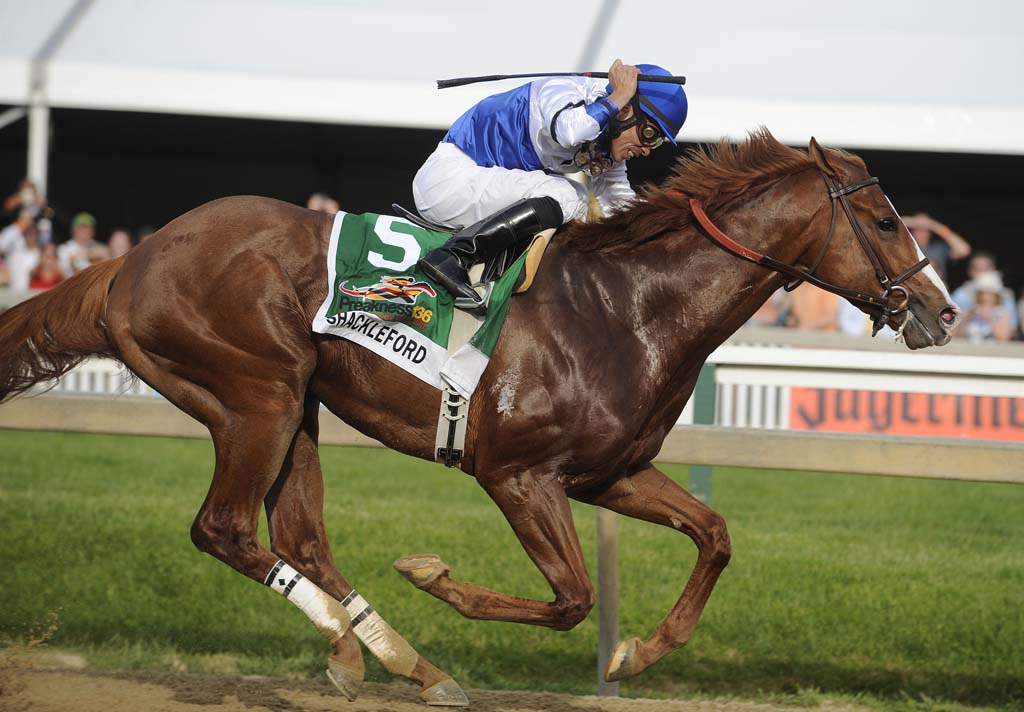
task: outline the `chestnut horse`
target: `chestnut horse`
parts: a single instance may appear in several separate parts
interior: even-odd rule
[[[725,521],[651,464],[690,396],[704,359],[794,275],[831,286],[901,332],[910,349],[946,343],[957,314],[949,296],[882,191],[856,156],[810,143],[808,153],[784,146],[763,129],[736,146],[725,142],[680,159],[672,176],[621,213],[592,224],[571,224],[551,243],[531,291],[513,298],[501,340],[471,402],[466,455],[461,466],[492,498],[553,590],[554,600],[530,600],[456,580],[437,556],[408,557],[395,565],[411,582],[471,618],[527,623],[566,631],[584,619],[594,604],[594,593],[571,516],[569,498],[679,530],[697,544],[698,559],[677,602],[648,638],[620,641],[605,673],[609,681],[635,675],[688,641],[731,551]],[[194,544],[255,581],[267,583],[301,607],[332,645],[328,672],[346,695],[354,697],[363,673],[359,636],[390,671],[417,681],[428,704],[460,705],[466,700],[452,679],[420,656],[360,598],[336,567],[322,522],[323,484],[317,449],[320,403],[363,433],[401,452],[432,460],[440,392],[351,341],[311,333],[311,322],[327,291],[326,254],[332,217],[266,198],[232,197],[206,204],[173,221],[124,257],[100,264],[0,316],[0,398],[60,375],[90,353],[116,358],[171,402],[209,428],[217,457],[211,485],[190,532]],[[744,261],[708,237],[724,233],[753,252]],[[270,550],[256,538],[261,505],[269,522]],[[771,264],[792,266],[789,275],[750,262],[755,253],[771,256]],[[716,222],[696,222],[703,210]]]

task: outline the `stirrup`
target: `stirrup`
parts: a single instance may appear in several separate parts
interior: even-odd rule
[[[454,298],[454,307],[477,317],[482,318],[486,316],[489,302],[494,285],[493,280],[485,283],[481,281],[485,266],[481,264],[477,264],[470,267],[467,271],[468,281],[472,289],[479,296],[475,300],[459,297]]]
[[[488,303],[494,286],[493,281],[482,285],[483,293],[481,296],[478,290],[478,300],[471,300],[467,298],[459,297],[454,297],[454,306],[455,308],[469,313],[474,316],[482,318],[486,316]],[[475,291],[477,291],[477,285],[472,285]]]
[[[467,300],[473,302],[477,301],[478,296],[472,285],[472,281],[467,277],[450,275],[433,263],[424,258],[419,261],[417,265],[428,279],[432,280],[455,300]],[[472,297],[464,296],[465,291],[472,293]],[[453,262],[455,258],[450,258]]]

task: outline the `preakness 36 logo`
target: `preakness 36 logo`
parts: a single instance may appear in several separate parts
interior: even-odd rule
[[[436,297],[436,291],[426,282],[416,280],[412,277],[404,275],[402,276],[385,276],[378,283],[364,287],[348,286],[347,280],[339,285],[339,290],[346,294],[371,300],[381,300],[406,304],[413,304],[421,294],[426,294],[431,297]]]
[[[347,280],[339,283],[338,289],[341,293],[338,306],[340,312],[359,311],[372,313],[380,319],[405,322],[413,320],[426,325],[432,320],[433,310],[416,304],[419,297],[423,295],[433,298],[437,296],[435,289],[429,284],[407,275],[400,276],[385,276],[377,283],[362,287],[351,285]]]

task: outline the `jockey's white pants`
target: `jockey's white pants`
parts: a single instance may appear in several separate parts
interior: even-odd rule
[[[567,178],[536,171],[480,166],[453,144],[442,142],[426,161],[415,176],[412,187],[414,200],[419,213],[430,220],[452,227],[465,227],[493,214],[522,199],[547,196],[556,200],[561,208],[564,222],[576,219],[585,219],[588,212],[588,192],[585,186]]]

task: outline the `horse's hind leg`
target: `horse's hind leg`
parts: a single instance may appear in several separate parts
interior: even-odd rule
[[[286,457],[279,477],[265,497],[272,551],[337,600],[348,602],[354,623],[343,635],[332,642],[333,654],[329,660],[328,676],[350,700],[355,699],[365,669],[356,636],[361,636],[388,671],[408,677],[421,685],[421,697],[430,705],[461,706],[469,703],[463,692],[451,677],[428,662],[378,616],[360,618],[354,606],[356,593],[337,568],[326,537],[323,521],[324,485],[317,447],[319,400],[307,395],[302,423]]]
[[[333,645],[351,629],[349,615],[338,601],[320,588],[313,579],[304,579],[258,542],[257,534],[261,504],[279,477],[303,416],[303,374],[311,372],[313,356],[310,351],[307,363],[298,362],[285,369],[279,363],[265,363],[262,368],[252,370],[246,375],[260,381],[261,389],[240,387],[233,393],[214,394],[165,370],[157,369],[154,355],[133,360],[133,369],[180,407],[189,404],[193,413],[209,427],[216,451],[215,472],[208,494],[191,528],[192,541],[198,549],[215,557],[241,573],[285,595],[309,617],[323,636]],[[223,365],[218,383],[244,383],[227,363]],[[284,373],[292,374],[287,381],[280,380]]]
[[[292,575],[284,582],[269,576],[280,560],[257,541],[258,518],[263,500],[278,477],[303,416],[306,388],[316,363],[316,352],[306,326],[295,318],[303,309],[292,284],[275,261],[245,252],[216,281],[214,290],[197,282],[194,291],[165,293],[166,284],[178,285],[172,276],[160,273],[163,263],[152,263],[145,281],[129,266],[115,284],[108,301],[107,320],[120,357],[128,367],[173,403],[209,428],[215,447],[216,461],[212,484],[190,531],[195,545],[248,577],[284,593],[311,618],[330,641],[343,637],[351,621],[343,606],[310,581]],[[250,300],[221,298],[217,295],[251,294],[254,283],[260,285],[260,295]],[[215,310],[199,309],[215,303]]]
[[[319,401],[306,397],[302,422],[285,457],[280,474],[264,499],[267,515],[272,552],[299,571],[337,601],[341,601],[352,589],[337,569],[327,543],[322,520],[323,484],[317,449]],[[364,665],[359,645],[352,629],[349,625],[342,635],[331,641],[332,653],[328,662],[327,676],[350,701],[356,699],[363,679]]]
[[[731,547],[726,525],[722,517],[692,496],[650,464],[644,469],[619,479],[597,495],[578,497],[583,501],[635,518],[680,530],[692,539],[698,548],[698,557],[693,572],[676,604],[646,641],[633,638],[620,642],[609,661],[605,676],[608,681],[620,680],[638,674],[668,653],[686,644],[690,639],[708,599],[722,571],[731,559]]]

